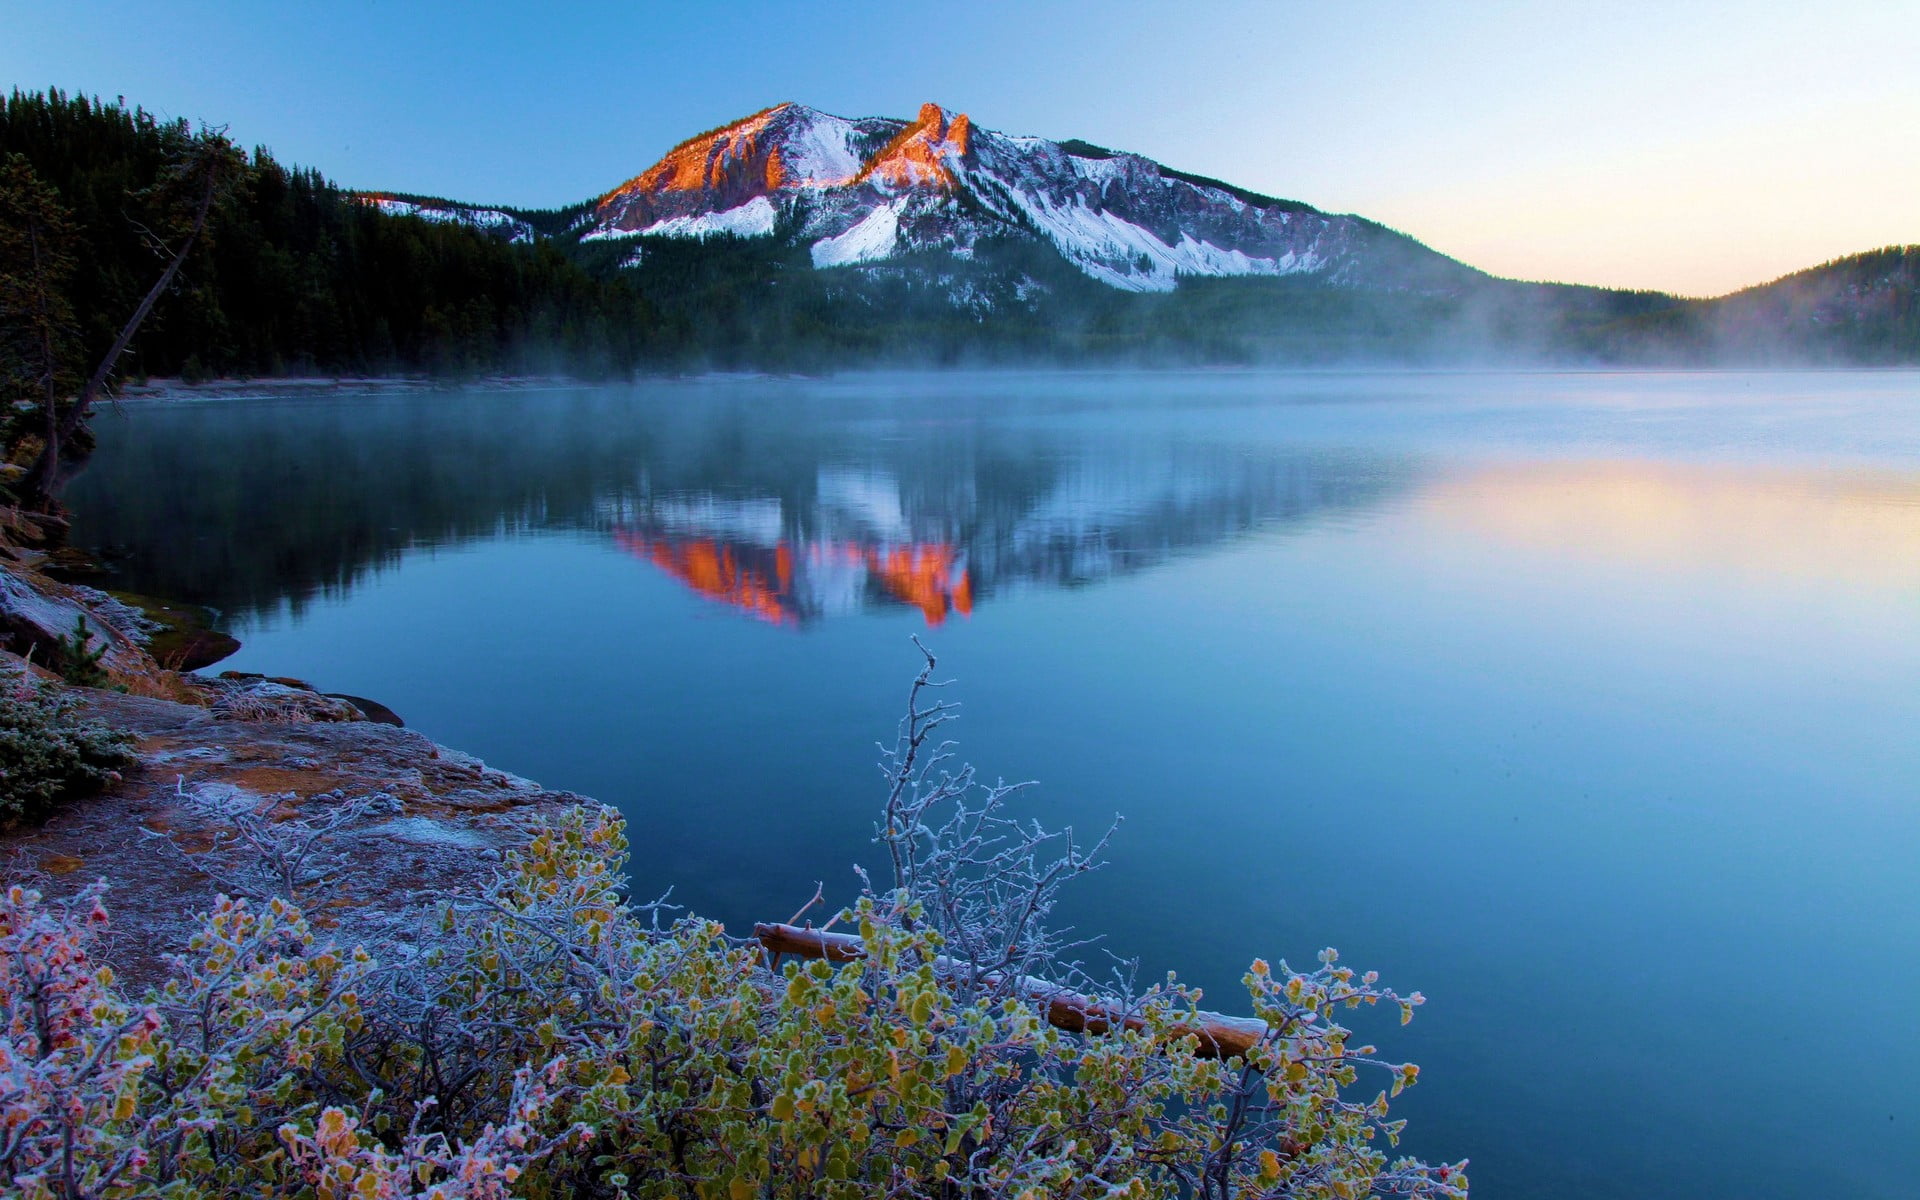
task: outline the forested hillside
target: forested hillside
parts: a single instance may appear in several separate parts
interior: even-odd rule
[[[551,245],[512,246],[463,227],[382,214],[311,170],[285,167],[257,148],[239,185],[221,199],[205,241],[138,337],[124,366],[127,374],[188,375],[417,371],[452,374],[564,368],[594,374],[625,374],[645,359],[652,314],[637,292],[617,281],[596,279]],[[90,360],[98,357],[159,272],[160,260],[148,231],[162,227],[153,190],[187,124],[163,122],[142,110],[77,96],[15,92],[0,109],[0,156],[21,154],[69,210],[80,244],[70,290]]]
[[[1685,301],[1606,328],[1593,339],[1595,353],[1609,360],[1632,362],[1736,363],[1760,365],[1900,365],[1920,362],[1920,245],[1907,245],[1847,256],[1712,300]]]

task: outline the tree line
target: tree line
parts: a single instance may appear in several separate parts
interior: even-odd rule
[[[646,334],[657,325],[643,296],[616,278],[597,277],[549,244],[514,246],[467,227],[383,214],[312,170],[283,167],[263,148],[244,154],[219,130],[159,119],[141,109],[58,92],[14,91],[0,107],[0,387],[4,391],[4,485],[29,509],[47,510],[61,479],[87,453],[86,415],[120,381],[152,375],[196,378],[230,375],[423,373],[456,377],[486,373],[567,371],[592,376],[629,375],[647,354]]]
[[[473,229],[383,214],[313,170],[282,166],[262,147],[243,158],[209,216],[203,246],[129,353],[122,369],[135,376],[420,371],[450,374],[511,370],[551,370],[558,362],[577,372],[621,374],[642,360],[648,306],[631,288],[591,275],[550,245],[510,246]],[[60,92],[16,92],[0,108],[0,156],[18,156],[58,197],[85,252],[75,265],[69,293],[88,350],[102,350],[151,281],[156,236],[174,219],[163,180],[185,148],[214,133],[159,119],[143,110]]]

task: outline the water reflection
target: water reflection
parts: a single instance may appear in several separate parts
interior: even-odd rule
[[[1500,462],[1469,466],[1433,480],[1420,501],[1422,510],[1453,531],[1548,555],[1617,561],[1650,571],[1710,570],[1836,580],[1894,588],[1920,585],[1920,477],[1909,472],[1857,467],[1839,470],[1776,466],[1683,464],[1611,459],[1567,462]]]
[[[301,609],[316,595],[344,596],[366,573],[392,567],[405,552],[553,529],[599,535],[701,594],[761,621],[795,627],[862,610],[907,607],[936,627],[1017,584],[1080,586],[1206,548],[1264,526],[1365,508],[1404,490],[1412,476],[1408,461],[1388,455],[1179,437],[1119,424],[1094,435],[1070,424],[964,417],[909,397],[799,407],[749,393],[602,393],[421,395],[131,409],[75,492],[83,541],[117,558],[127,587],[210,604],[238,617]],[[1044,404],[1021,403],[1014,415],[1047,414]]]
[[[966,570],[949,545],[863,546],[856,543],[814,542],[797,549],[785,540],[770,546],[700,537],[680,537],[618,527],[612,532],[617,544],[654,564],[701,594],[730,605],[769,623],[786,625],[851,612],[869,606],[877,596],[919,609],[930,627],[940,626],[951,613],[972,613],[972,589]]]

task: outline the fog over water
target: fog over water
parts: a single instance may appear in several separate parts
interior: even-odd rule
[[[788,915],[825,879],[830,900],[852,897],[880,794],[872,744],[890,735],[922,637],[960,681],[962,751],[989,776],[1036,779],[1035,815],[1086,830],[1125,813],[1108,868],[1075,887],[1068,918],[1151,975],[1176,968],[1234,1011],[1239,974],[1255,955],[1307,963],[1323,944],[1431,999],[1409,1030],[1361,1028],[1424,1072],[1403,1101],[1415,1154],[1473,1158],[1476,1191],[1499,1197],[1907,1198],[1920,1171],[1920,1045],[1912,1022],[1920,953],[1920,373],[1214,373],[886,376],[134,405],[101,422],[101,453],[73,492],[80,541],[116,555],[127,588],[217,605],[245,648],[225,666],[295,676],[392,705],[417,729],[503,768],[613,803],[630,817],[636,892],[660,892],[733,926]]]

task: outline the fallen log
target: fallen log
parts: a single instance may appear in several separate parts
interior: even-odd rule
[[[1146,1029],[1146,1021],[1137,1013],[1033,977],[1022,977],[1020,990],[1045,1004],[1047,1023],[1070,1032],[1105,1033],[1117,1025],[1136,1031]],[[1191,1035],[1198,1040],[1197,1053],[1202,1057],[1232,1058],[1242,1056],[1267,1034],[1267,1024],[1257,1018],[1238,1017],[1198,1010],[1185,1019],[1175,1021],[1168,1031],[1174,1039]],[[865,954],[860,937],[778,923],[755,924],[755,938],[774,956],[789,954],[841,963],[859,961]],[[936,971],[959,972],[959,963],[942,955],[935,963]]]

